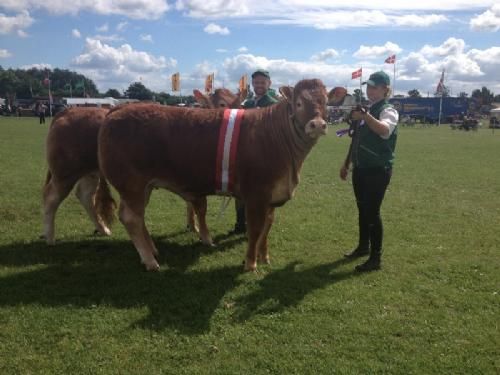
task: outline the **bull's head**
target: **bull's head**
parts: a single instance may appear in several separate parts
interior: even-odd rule
[[[230,90],[224,88],[222,89],[216,89],[214,93],[209,95],[205,95],[198,90],[193,90],[193,93],[198,103],[204,108],[240,108],[242,103],[248,94],[246,89],[234,95]]]
[[[280,92],[287,101],[291,107],[293,119],[303,129],[305,134],[314,139],[327,134],[327,129],[326,114],[327,92],[325,87],[321,81],[316,78],[311,80],[303,80],[297,83],[294,88],[287,86],[280,88]]]

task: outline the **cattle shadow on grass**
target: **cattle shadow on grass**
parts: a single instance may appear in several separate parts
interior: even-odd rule
[[[288,308],[298,305],[307,295],[316,290],[321,289],[329,285],[360,275],[353,270],[337,272],[334,270],[343,265],[352,262],[352,259],[347,259],[343,258],[333,262],[303,269],[299,262],[292,262],[282,269],[274,271],[258,282],[258,289],[250,294],[240,297],[234,301],[235,311],[234,317],[238,321],[243,322],[255,315],[268,315],[280,312]]]
[[[145,307],[148,311],[140,320],[131,323],[131,327],[161,331],[168,328],[189,335],[203,334],[209,330],[211,317],[221,303],[222,298],[238,284],[238,277],[242,272],[242,266],[238,264],[233,266],[224,265],[210,270],[190,270],[185,272],[179,269],[164,266],[162,271],[157,273],[144,272],[133,247],[128,241],[115,241],[97,240],[86,246],[82,244],[66,244],[49,248],[42,242],[26,244],[16,244],[0,247],[0,266],[10,265],[13,270],[7,270],[0,279],[0,306],[4,307],[26,305],[33,305],[50,307],[69,306],[74,308],[91,309],[97,306],[109,306],[121,309],[135,309]],[[21,267],[20,271],[14,268]]]

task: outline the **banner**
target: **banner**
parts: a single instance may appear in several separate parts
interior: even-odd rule
[[[396,59],[396,55],[391,55],[393,56],[390,56],[385,59],[385,63],[391,64],[395,64]]]
[[[214,73],[207,75],[205,82],[205,93],[208,94],[212,93],[213,91],[214,77]]]
[[[172,91],[175,92],[179,92],[180,90],[180,73],[178,72],[174,74],[171,77]]]
[[[361,68],[357,70],[353,72],[352,73],[352,79],[360,78],[362,75],[362,68]]]
[[[248,79],[246,74],[242,76],[239,81],[239,91],[242,92],[247,89],[248,85]]]
[[[444,78],[445,70],[443,69],[441,77],[436,89],[437,93],[441,93],[442,94],[444,90]]]

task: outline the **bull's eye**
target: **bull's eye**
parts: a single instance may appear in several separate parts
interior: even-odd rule
[[[297,108],[300,108],[301,107],[301,103],[299,102],[296,103]]]
[[[226,107],[226,105],[224,103],[220,103],[219,106],[222,107]]]

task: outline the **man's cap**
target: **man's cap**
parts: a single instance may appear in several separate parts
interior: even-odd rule
[[[252,73],[251,78],[255,78],[253,77],[260,75],[265,77],[269,79],[270,79],[270,75],[268,71],[263,69],[259,69]]]
[[[371,86],[382,86],[380,85],[390,86],[390,78],[386,73],[382,71],[378,71],[370,75],[368,80],[364,82],[363,83],[363,84],[367,84]]]

